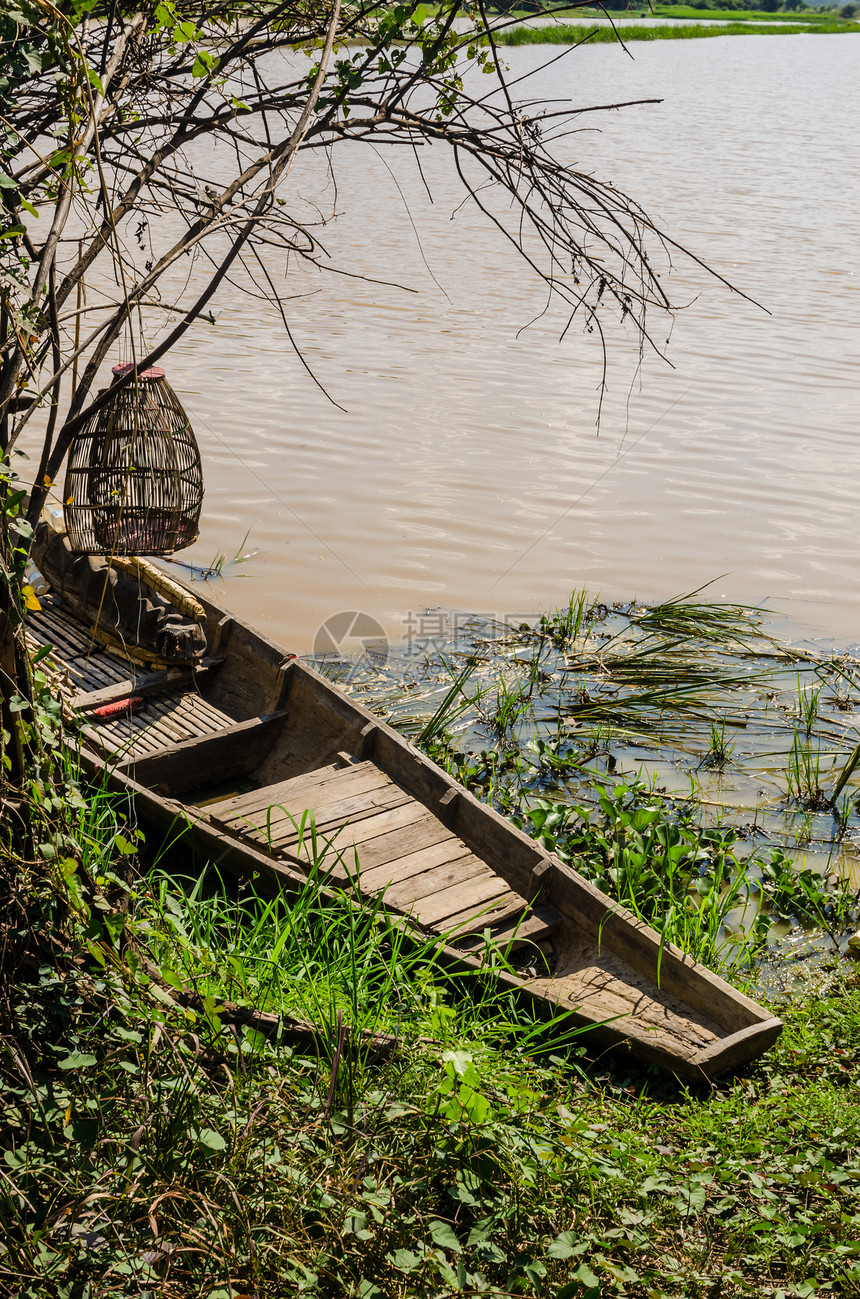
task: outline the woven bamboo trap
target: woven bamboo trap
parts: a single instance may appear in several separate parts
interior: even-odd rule
[[[115,382],[105,403],[76,436],[70,450],[64,489],[64,513],[69,540],[73,551],[109,555],[165,555],[189,545],[197,538],[203,495],[201,456],[184,409],[161,369],[153,366],[120,388],[116,385],[133,367],[114,366]]]

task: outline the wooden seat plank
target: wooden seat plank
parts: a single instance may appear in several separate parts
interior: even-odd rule
[[[118,660],[107,654],[99,644],[93,640],[90,630],[82,624],[72,619],[65,609],[53,605],[51,597],[46,597],[40,610],[28,612],[25,630],[28,639],[39,647],[50,643],[54,649],[57,660],[78,676],[85,674],[93,680],[105,679],[104,684],[122,680],[128,669]],[[81,660],[76,665],[73,660]]]
[[[487,872],[486,862],[469,853],[465,856],[397,882],[385,889],[385,898],[399,908],[404,908],[414,902],[418,902],[447,890],[452,886],[465,883]],[[367,880],[362,876],[363,892],[367,886]]]
[[[374,866],[364,866],[365,852],[361,853],[362,865],[362,887],[368,889],[377,889],[431,869],[470,855],[470,851],[462,841],[452,834],[447,837],[417,851],[407,853],[399,858]]]
[[[406,826],[355,844],[361,870],[383,866],[403,856],[429,848],[443,842],[460,842],[437,818],[425,813]],[[342,850],[339,844],[324,855],[323,861],[328,861],[330,855]],[[348,847],[354,847],[351,839]]]
[[[205,700],[194,690],[180,690],[174,695],[152,696],[140,712],[122,717],[90,729],[106,752],[121,753],[124,759],[156,752],[194,738],[201,738],[235,725],[236,719]]]
[[[424,927],[450,927],[450,918],[460,916],[464,918],[478,913],[484,909],[488,911],[504,897],[513,896],[506,882],[490,869],[485,867],[484,872],[465,883],[457,883],[426,898],[420,899],[411,911]]]
[[[425,808],[414,800],[408,799],[404,804],[389,810],[383,810],[352,825],[331,828],[323,837],[338,844],[360,844],[417,823],[436,820],[427,813]],[[288,848],[297,837],[294,827],[290,825],[289,829],[285,829],[277,836],[273,835],[273,844],[280,849]]]
[[[526,908],[519,907],[513,919],[502,918],[502,923],[494,921],[492,913],[486,917],[480,917],[458,933],[457,946],[465,951],[475,951],[483,946],[488,932],[490,944],[502,951],[514,951],[526,945],[542,942],[551,937],[561,927],[561,916],[551,908],[538,903],[531,912]]]
[[[371,786],[377,777],[384,781],[388,779],[372,762],[362,762],[349,767],[330,765],[221,801],[218,805],[218,816],[223,822],[231,819],[233,813],[251,814],[269,806],[313,796],[327,799],[330,786],[334,785],[339,790],[356,792],[365,787],[365,779],[372,777]]]
[[[234,813],[226,824],[234,830],[247,826],[261,830],[265,828],[267,837],[280,844],[288,842],[291,834],[297,836],[296,826],[306,814],[312,815],[317,833],[328,837],[342,827],[351,828],[381,812],[413,802],[405,792],[393,783],[389,785],[327,806],[318,811],[310,800],[297,801],[292,808],[281,804],[265,807],[252,816],[238,816]],[[219,819],[216,813],[212,819]]]
[[[270,790],[257,790],[254,802],[259,803],[259,808],[252,812],[234,809],[225,816],[222,810],[218,811],[219,818],[226,823],[265,816],[272,825],[287,821],[306,811],[312,812],[318,825],[331,824],[339,819],[344,823],[375,807],[394,805],[399,801],[407,801],[410,796],[382,773],[367,772],[359,781],[346,782],[328,781],[319,795],[316,790],[303,790],[299,794],[289,793],[273,801]],[[263,800],[258,796],[264,793],[268,796]]]
[[[475,913],[466,908],[463,912],[449,918],[449,921],[456,924],[461,934],[471,934],[482,932],[487,928],[500,929],[515,925],[528,910],[528,905],[522,896],[514,892],[509,892],[502,895],[489,911],[485,910]]]

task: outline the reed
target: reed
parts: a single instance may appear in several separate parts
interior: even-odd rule
[[[726,736],[726,719],[722,718],[719,722],[711,721],[711,738],[708,750],[700,765],[721,771],[728,765],[735,747],[735,743]]]

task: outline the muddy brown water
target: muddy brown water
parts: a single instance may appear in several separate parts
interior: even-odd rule
[[[678,257],[666,282],[675,300],[687,303],[671,330],[670,366],[649,355],[638,373],[635,337],[614,329],[608,395],[597,435],[598,346],[576,327],[559,343],[566,314],[545,306],[545,289],[463,197],[449,160],[438,147],[424,156],[432,206],[408,153],[354,144],[336,151],[337,197],[321,160],[303,158],[290,176],[291,197],[331,219],[317,230],[327,262],[353,275],[399,282],[391,287],[290,262],[286,283],[290,324],[307,362],[341,411],[314,385],[292,351],[276,312],[232,286],[221,294],[215,327],[201,323],[170,357],[168,375],[187,406],[202,446],[208,489],[201,540],[184,556],[201,564],[243,549],[260,552],[213,584],[214,596],[298,653],[311,649],[319,625],[339,611],[366,611],[398,645],[428,606],[512,616],[555,605],[581,584],[608,598],[663,598],[710,583],[712,596],[763,605],[784,617],[784,627],[853,643],[858,637],[858,363],[857,174],[851,163],[860,108],[860,36],[743,37],[581,49],[523,83],[522,94],[588,105],[658,96],[662,104],[583,116],[558,151],[635,196],[673,234],[762,305],[753,307]],[[512,78],[533,71],[560,51],[543,45],[505,50]],[[282,277],[285,262],[272,256],[271,274]],[[654,318],[661,344],[670,331]]]

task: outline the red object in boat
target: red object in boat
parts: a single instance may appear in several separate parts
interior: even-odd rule
[[[92,710],[89,717],[102,721],[110,720],[122,716],[129,716],[141,710],[144,706],[144,698],[139,696],[131,696]]]

